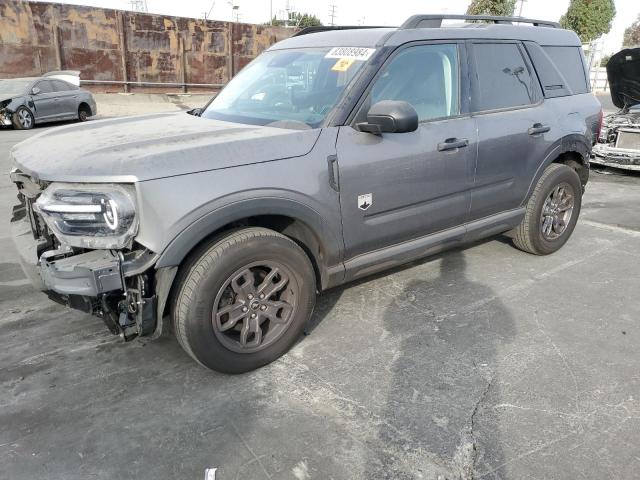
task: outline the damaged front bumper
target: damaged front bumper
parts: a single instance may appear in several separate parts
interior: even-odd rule
[[[5,108],[1,109],[0,110],[0,125],[5,126],[11,126],[12,124],[12,112],[11,112]]]
[[[157,319],[161,314],[168,292],[166,272],[159,276],[154,268],[158,255],[145,249],[129,251],[97,250],[74,252],[71,248],[60,246],[56,249],[46,237],[34,235],[33,213],[26,203],[15,207],[10,225],[13,240],[19,255],[22,268],[36,289],[44,292],[55,301],[100,317],[112,333],[121,334],[126,341],[136,336],[157,335],[161,333],[162,320]],[[157,291],[159,285],[162,289],[162,300],[159,305]],[[169,284],[174,277],[170,275]]]
[[[592,154],[590,161],[593,164],[617,168],[636,171],[640,171],[640,150],[636,150],[612,147],[609,144],[599,143],[593,147]]]

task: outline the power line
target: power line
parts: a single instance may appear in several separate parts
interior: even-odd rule
[[[336,12],[336,8],[337,8],[335,4],[331,4],[329,7],[329,17],[331,18],[330,22],[330,26],[335,26],[335,17],[337,16]]]
[[[204,19],[207,20],[211,14],[212,12],[216,2],[214,1],[213,0],[210,8],[208,12],[205,11],[204,14]]]

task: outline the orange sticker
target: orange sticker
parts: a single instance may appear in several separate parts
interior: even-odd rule
[[[341,58],[332,66],[332,71],[343,72],[347,71],[355,61],[355,59],[351,58]]]

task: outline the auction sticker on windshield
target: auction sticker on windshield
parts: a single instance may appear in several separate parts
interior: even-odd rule
[[[355,62],[355,60],[350,58],[341,58],[337,60],[337,61],[333,66],[331,70],[334,71],[340,72],[344,72],[348,70],[351,65]]]
[[[325,58],[348,59],[352,60],[365,61],[371,57],[376,50],[371,48],[353,47],[333,47],[325,56]]]

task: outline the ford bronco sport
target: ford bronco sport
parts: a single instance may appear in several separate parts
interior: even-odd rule
[[[552,254],[566,242],[575,227],[588,174],[589,155],[601,122],[601,108],[589,89],[579,37],[553,23],[519,18],[420,15],[409,18],[400,28],[328,29],[324,31],[304,31],[271,47],[246,67],[204,108],[193,112],[110,119],[47,130],[16,146],[11,153],[16,164],[10,175],[20,191],[12,220],[13,235],[30,279],[53,298],[101,317],[111,331],[129,339],[138,336],[158,337],[170,324],[185,351],[204,366],[224,372],[246,372],[279,358],[296,342],[312,313],[316,293],[390,267],[488,236],[509,232],[518,248],[537,255]],[[441,25],[452,18],[463,22]]]

